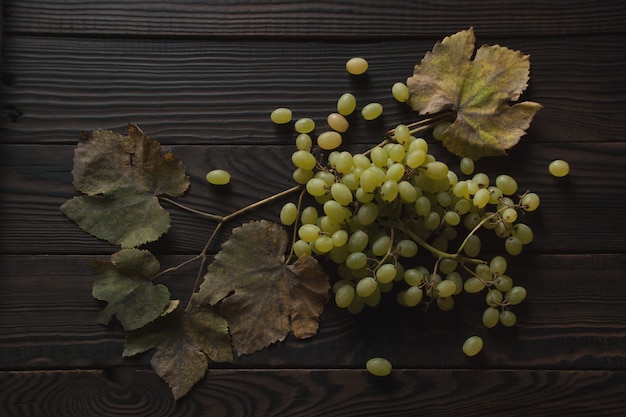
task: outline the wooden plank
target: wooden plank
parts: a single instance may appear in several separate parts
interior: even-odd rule
[[[73,417],[112,416],[154,417],[199,416],[225,417],[238,416],[328,416],[405,416],[426,415],[434,417],[455,415],[470,416],[551,417],[572,416],[614,417],[621,414],[626,403],[623,393],[626,389],[626,372],[606,371],[502,370],[395,370],[392,375],[383,379],[372,377],[362,370],[310,370],[304,369],[282,370],[214,370],[186,397],[175,403],[163,382],[150,372],[137,370],[123,385],[110,380],[103,371],[0,372],[0,410],[5,417],[56,416]]]
[[[622,272],[626,264],[626,254],[615,255],[530,255],[518,260],[512,260],[508,270],[516,283],[528,289],[527,301],[514,309],[518,317],[518,326],[510,329],[499,327],[490,330],[483,327],[480,318],[485,307],[484,294],[459,296],[454,309],[446,314],[433,307],[427,311],[403,308],[398,305],[393,294],[385,297],[379,308],[369,308],[354,317],[330,303],[322,315],[318,335],[308,340],[296,340],[292,337],[261,352],[238,358],[234,364],[221,364],[220,368],[280,367],[333,368],[361,367],[369,357],[387,356],[397,368],[468,368],[599,369],[626,370],[623,348],[626,338],[624,323],[626,316],[626,288],[622,283]],[[124,337],[119,325],[102,326],[97,324],[97,315],[102,305],[91,297],[90,256],[49,256],[0,256],[2,291],[0,295],[0,369],[14,370],[107,368],[125,364],[148,365],[149,355],[125,360],[121,359]],[[185,302],[191,293],[199,265],[193,264],[166,276],[160,281],[169,287],[173,298]],[[471,334],[479,334],[485,341],[483,352],[475,358],[467,358],[461,351],[462,342]],[[173,266],[189,258],[180,256],[161,256],[162,268]]]
[[[542,204],[538,211],[524,215],[523,221],[534,227],[535,241],[525,249],[529,253],[557,253],[622,252],[626,244],[626,222],[604,220],[620,218],[626,203],[622,185],[626,182],[626,142],[562,144],[535,144],[522,142],[507,158],[484,159],[477,162],[477,170],[489,173],[493,178],[503,172],[517,177],[521,191],[534,190],[541,196]],[[0,253],[39,254],[109,254],[114,248],[83,232],[60,212],[59,207],[67,200],[79,194],[72,186],[71,169],[74,145],[2,145],[0,189],[2,227],[0,231]],[[293,144],[282,146],[172,146],[173,151],[183,161],[192,182],[189,194],[178,201],[199,210],[224,215],[293,186],[290,156],[294,149]],[[172,215],[172,228],[153,248],[158,254],[199,254],[216,224],[166,204]],[[263,218],[278,221],[279,208],[287,201],[296,201],[295,195],[242,216],[237,222]],[[233,177],[231,185],[225,189],[210,187],[204,179],[206,171],[215,168],[229,169]],[[568,178],[556,179],[547,174],[547,166],[554,158],[564,158],[570,162],[573,170]],[[484,250],[502,251],[502,241],[487,233],[484,239]],[[457,164],[455,158],[450,158],[434,143],[431,151],[453,166]],[[228,227],[217,242],[223,242],[228,235]],[[292,135],[286,134],[280,138],[292,142]],[[217,243],[211,249],[215,251],[220,247]]]
[[[487,0],[475,1],[469,4],[446,0],[434,3],[399,0],[391,0],[383,3],[373,0],[350,0],[337,3],[330,2],[302,3],[287,1],[262,2],[258,1],[200,2],[189,0],[174,2],[160,1],[109,2],[105,5],[96,0],[76,2],[68,1],[53,2],[8,0],[5,5],[7,31],[23,33],[68,33],[84,35],[109,35],[241,37],[246,36],[320,38],[338,37],[367,38],[412,37],[437,37],[472,25],[487,34],[508,34],[526,36],[566,35],[596,33],[621,33],[626,25],[626,9],[620,0],[591,1],[575,0],[544,2],[539,0],[527,1],[516,0],[496,4]]]
[[[280,144],[280,131],[268,121],[268,114],[278,106],[292,107],[296,118],[310,116],[322,127],[329,112],[334,111],[337,98],[347,90],[356,94],[360,106],[371,101],[380,101],[385,107],[384,118],[374,123],[363,123],[356,114],[351,118],[350,140],[359,141],[382,133],[391,126],[415,120],[416,116],[406,105],[395,102],[389,93],[391,85],[410,76],[414,66],[433,45],[431,40],[401,40],[355,43],[350,42],[229,40],[82,39],[78,38],[11,36],[5,39],[2,101],[4,118],[0,120],[0,132],[4,143],[74,142],[80,130],[90,131],[100,128],[122,130],[128,122],[137,123],[167,144]],[[596,36],[537,38],[489,38],[479,33],[478,43],[499,43],[532,55],[530,88],[521,99],[538,101],[544,106],[535,119],[525,140],[537,143],[556,142],[560,143],[623,140],[626,126],[622,111],[626,104],[624,64],[626,60],[626,47],[621,36]],[[370,68],[367,77],[349,77],[344,68],[345,61],[354,54],[369,58]]]

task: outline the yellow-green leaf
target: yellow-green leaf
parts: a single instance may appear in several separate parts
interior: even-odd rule
[[[231,238],[226,242],[209,267],[199,291],[192,299],[192,303],[200,306],[220,304],[220,312],[228,321],[235,351],[240,355],[252,353],[284,339],[290,331],[298,338],[307,338],[316,334],[319,326],[319,316],[328,297],[329,279],[314,258],[306,256],[300,258],[292,265],[286,265],[283,260],[288,238],[283,228],[276,224],[265,221],[258,221],[245,224],[233,230]]]
[[[472,28],[447,37],[435,45],[432,51],[427,53],[419,65],[415,66],[414,75],[406,81],[410,92],[409,105],[421,114],[430,114],[448,110],[456,111],[456,119],[442,134],[441,139],[444,146],[457,155],[478,159],[482,157],[506,154],[506,150],[517,144],[524,134],[536,112],[541,108],[540,104],[527,101],[510,106],[510,102],[516,101],[527,87],[530,68],[529,56],[498,45],[480,47],[473,58],[475,38]]]

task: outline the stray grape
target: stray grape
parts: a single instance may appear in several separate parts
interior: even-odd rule
[[[368,360],[366,364],[366,368],[370,374],[377,376],[387,376],[391,373],[392,369],[392,365],[387,359],[380,357],[376,357]]]
[[[483,347],[483,339],[478,336],[469,336],[463,344],[462,350],[469,357],[477,355],[481,351]]]
[[[206,174],[206,179],[208,183],[215,185],[225,185],[229,183],[231,178],[230,174],[226,170],[217,169],[211,171]]]
[[[360,57],[355,57],[350,59],[346,63],[346,69],[350,74],[355,75],[360,75],[366,72],[368,68],[368,62],[364,58]]]
[[[569,174],[569,169],[570,171],[569,165],[566,161],[562,160],[553,160],[549,165],[549,170],[550,174],[556,177],[563,177]]]
[[[284,124],[289,123],[292,119],[292,112],[289,108],[279,107],[272,111],[270,117],[272,121],[276,124]]]

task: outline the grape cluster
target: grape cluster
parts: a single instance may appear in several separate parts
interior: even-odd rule
[[[506,173],[493,178],[482,172],[474,173],[474,162],[467,158],[461,159],[458,174],[447,164],[429,153],[429,143],[408,125],[400,124],[388,132],[383,142],[365,152],[355,153],[341,149],[343,133],[349,129],[347,116],[356,110],[356,97],[347,92],[338,99],[337,111],[329,114],[327,120],[328,129],[319,134],[315,143],[311,136],[316,123],[307,117],[296,121],[296,149],[292,156],[294,181],[302,185],[308,195],[297,203],[289,202],[282,207],[280,217],[282,224],[294,227],[293,253],[297,256],[313,255],[326,258],[338,265],[339,280],[333,286],[335,304],[355,314],[367,306],[377,306],[383,294],[393,292],[401,305],[408,307],[436,305],[445,312],[453,308],[456,296],[462,293],[484,293],[486,306],[481,320],[488,329],[497,325],[514,326],[517,318],[510,307],[522,302],[526,296],[525,288],[513,284],[512,278],[506,274],[507,259],[499,255],[488,260],[479,258],[482,239],[489,233],[504,240],[503,250],[511,256],[517,255],[534,239],[531,228],[518,220],[520,212],[533,212],[539,205],[539,196],[531,192],[519,192],[517,181]],[[369,103],[362,108],[362,117],[366,120],[379,117],[383,110],[379,103]],[[404,84],[395,83],[391,93],[397,101],[407,101],[408,93]],[[435,140],[450,123],[444,122],[433,128]]]

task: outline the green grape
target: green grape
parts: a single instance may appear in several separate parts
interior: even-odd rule
[[[382,167],[386,166],[388,158],[388,156],[386,152],[383,148],[379,147],[375,147],[371,150],[370,155],[371,161],[375,166]]]
[[[411,136],[409,128],[406,125],[402,124],[398,124],[394,130],[394,138],[398,143],[403,144],[409,141]]]
[[[569,165],[566,161],[558,159],[553,161],[549,164],[549,173],[555,177],[563,177],[567,175],[568,175],[570,170]]]
[[[276,124],[284,124],[289,123],[292,119],[292,112],[289,108],[279,107],[272,111],[270,115],[271,121]]]
[[[406,153],[406,152],[403,145],[399,144],[392,144],[389,148],[389,158],[394,162],[399,162],[404,160]]]
[[[490,182],[489,177],[487,174],[481,172],[475,174],[472,179],[477,184],[479,188],[486,188],[489,186]]]
[[[345,219],[345,213],[343,207],[340,203],[332,199],[327,201],[323,205],[323,210],[326,215],[330,220],[332,222],[337,224],[342,223]]]
[[[499,320],[500,318],[500,323],[506,327],[512,327],[516,324],[517,320],[516,316],[513,312],[509,310],[506,310],[500,313],[500,315]]]
[[[482,350],[483,346],[483,339],[478,336],[470,336],[464,341],[462,348],[463,353],[467,356],[470,357],[477,355]]]
[[[432,211],[424,218],[424,225],[428,231],[433,231],[439,227],[441,223],[441,217],[438,212]]]
[[[334,184],[336,179],[334,174],[331,172],[325,170],[321,170],[321,171],[316,172],[314,177],[323,180],[328,188],[329,188]]]
[[[397,198],[399,191],[398,185],[397,181],[393,180],[386,180],[380,188],[380,192],[381,198],[385,201],[389,202],[393,201]]]
[[[425,139],[421,138],[416,138],[416,139],[410,141],[408,152],[419,150],[425,153],[426,155],[428,152],[428,144]]]
[[[369,359],[366,363],[366,368],[369,373],[375,376],[382,377],[387,376],[391,373],[392,369],[392,365],[387,359],[379,357]]]
[[[297,133],[306,134],[311,132],[314,130],[315,126],[315,122],[310,118],[301,118],[296,121],[294,126]]]
[[[458,263],[459,262],[454,259],[444,258],[439,263],[439,271],[444,274],[449,274],[456,270]]]
[[[307,242],[312,243],[320,236],[321,232],[320,228],[316,225],[312,224],[304,224],[300,226],[298,232],[298,236],[303,240]]]
[[[461,275],[457,272],[452,272],[448,274],[447,274],[445,278],[447,280],[454,282],[456,287],[455,291],[452,295],[459,295],[463,290],[463,281]]]
[[[467,279],[464,283],[464,288],[465,292],[470,293],[477,293],[483,290],[485,287],[484,283],[478,278],[476,277],[472,277]]]
[[[362,268],[367,265],[367,256],[362,252],[351,252],[346,259],[345,263],[348,268],[352,270],[357,270]]]
[[[479,188],[474,195],[473,200],[473,204],[478,208],[484,208],[489,202],[490,198],[490,194],[488,189],[484,188]]]
[[[346,250],[350,250],[349,249],[346,244],[347,244],[349,237],[348,232],[344,230],[336,230],[331,236],[332,242],[333,240],[333,245],[336,247],[346,246]]]
[[[360,177],[360,186],[364,192],[369,193],[373,192],[378,185],[378,175],[375,169],[371,167],[363,171]]]
[[[356,214],[356,219],[360,224],[365,226],[373,223],[378,217],[379,209],[377,204],[373,203],[366,203],[361,206],[358,210]]]
[[[471,158],[465,157],[463,157],[460,162],[459,167],[462,173],[466,175],[470,175],[473,174],[475,166],[474,162]]]
[[[416,213],[420,216],[424,216],[428,215],[431,211],[431,202],[429,198],[425,196],[420,196],[415,202],[415,209]]]
[[[296,168],[293,173],[293,177],[294,181],[299,184],[307,184],[308,181],[314,177],[314,174],[312,170],[305,170],[301,168]]]
[[[419,150],[412,150],[408,151],[405,155],[405,163],[409,168],[414,169],[422,165],[426,159],[426,154],[424,151],[417,149]]]
[[[484,281],[488,281],[486,282],[492,281],[493,277],[493,274],[487,264],[477,264],[475,267],[475,271],[474,271],[476,275],[477,276]]]
[[[403,278],[406,283],[411,286],[418,286],[422,284],[424,280],[424,273],[419,270],[414,268],[410,268],[410,269],[405,270]]]
[[[426,164],[425,168],[425,173],[427,177],[434,180],[438,180],[446,178],[448,173],[448,168],[446,164],[440,161],[435,161]]]
[[[418,245],[413,241],[409,239],[404,239],[399,241],[396,245],[397,252],[399,256],[406,258],[412,258],[417,254],[418,250]]]
[[[360,75],[366,72],[368,68],[368,61],[361,57],[353,57],[347,61],[345,65],[347,72],[353,75]]]
[[[522,198],[520,202],[525,211],[530,212],[531,212],[537,209],[540,203],[539,196],[535,193],[526,193]]]
[[[379,287],[373,294],[369,296],[364,298],[365,304],[370,307],[374,307],[378,305],[380,303],[381,297],[380,284]]]
[[[470,212],[465,216],[463,221],[465,226],[468,230],[472,230],[480,223],[482,219],[481,217],[478,213],[474,213]]]
[[[499,322],[500,318],[500,313],[498,309],[494,307],[487,307],[484,311],[482,317],[482,322],[484,326],[488,328],[492,328],[496,326]]]
[[[316,224],[318,217],[319,217],[317,209],[313,206],[308,206],[303,209],[301,213],[300,218],[302,224]]]
[[[501,190],[504,195],[512,195],[516,192],[518,187],[517,183],[514,178],[508,175],[503,174],[496,177],[496,187]]]
[[[515,256],[519,255],[522,251],[523,246],[520,240],[520,239],[515,236],[509,236],[505,241],[505,251],[511,255]]]
[[[364,298],[369,296],[373,294],[378,288],[378,283],[373,277],[369,276],[359,280],[356,286],[356,292],[359,296]]]
[[[356,108],[356,103],[357,105],[356,99],[354,95],[350,93],[345,93],[337,100],[337,109],[338,113],[344,116],[347,116],[353,113]]]
[[[301,239],[294,242],[293,246],[293,250],[295,254],[298,258],[303,256],[306,255],[311,255],[312,251],[309,243]]]
[[[318,146],[322,149],[327,150],[331,150],[335,149],[341,145],[342,141],[342,137],[340,133],[335,131],[325,131],[318,136],[317,141]]]
[[[317,162],[315,156],[309,152],[304,150],[298,150],[292,154],[292,162],[297,168],[301,168],[305,170],[311,170],[316,167]]]
[[[436,286],[436,290],[438,297],[444,298],[452,296],[456,291],[456,285],[454,281],[448,280],[443,280]]]
[[[342,174],[347,174],[351,172],[353,167],[353,158],[351,154],[347,151],[343,151],[338,154],[334,162],[334,166],[337,171]]]
[[[418,305],[421,301],[423,297],[423,290],[417,286],[410,286],[403,294],[403,302],[405,306],[409,307],[413,307]]]
[[[366,120],[370,121],[375,119],[382,115],[383,110],[383,106],[379,103],[377,103],[373,102],[375,103],[370,103],[363,107],[361,111],[362,117]]]
[[[379,282],[384,284],[392,282],[396,276],[397,272],[395,265],[391,264],[382,264],[376,271],[376,280]]]
[[[383,256],[387,254],[391,248],[392,242],[391,238],[386,235],[382,235],[377,237],[373,240],[371,245],[372,253],[376,256]]]
[[[305,151],[310,152],[310,151],[312,147],[312,140],[310,136],[306,133],[300,133],[296,138],[295,144],[296,144],[296,149]]]
[[[345,173],[341,178],[340,183],[346,185],[351,192],[355,191],[359,188],[360,184],[354,173]]]
[[[367,233],[361,230],[358,230],[352,233],[348,239],[348,243],[347,244],[350,252],[360,252],[364,251],[367,246],[369,241],[369,237]]]
[[[452,196],[446,191],[440,191],[436,193],[436,200],[439,205],[443,208],[449,207],[452,203]]]
[[[489,306],[494,307],[500,306],[502,304],[503,298],[503,293],[496,289],[492,289],[487,292],[486,297],[486,302]]]
[[[498,187],[494,186],[490,186],[486,189],[488,189],[490,194],[489,204],[498,204],[500,200],[503,196],[503,192]]]
[[[320,253],[325,253],[329,252],[334,248],[334,244],[332,239],[331,237],[326,235],[321,235],[323,236],[320,236],[315,240],[314,245],[315,249]]]
[[[534,237],[533,231],[530,227],[523,223],[517,223],[513,228],[513,236],[517,237],[523,245],[531,243]]]
[[[296,220],[298,216],[298,210],[296,205],[291,202],[287,202],[289,203],[284,204],[280,212],[280,220],[283,225],[289,226],[293,224]]]
[[[450,296],[451,297],[440,298],[436,298],[436,303],[440,310],[445,311],[449,311],[453,309],[454,305],[454,298]]]
[[[469,257],[473,257],[477,256],[480,252],[481,248],[481,243],[480,238],[476,235],[474,234],[469,237],[463,248],[464,253]]]
[[[306,189],[309,194],[315,197],[321,196],[325,194],[328,190],[328,186],[325,181],[319,178],[313,178],[306,183]]]
[[[433,130],[433,137],[437,140],[441,141],[443,133],[451,126],[451,122],[443,122],[438,124],[437,124]]]
[[[340,223],[334,221],[333,219],[326,215],[319,218],[317,222],[318,227],[320,228],[323,233],[328,234],[332,234],[341,229]],[[333,200],[328,200],[331,201]]]
[[[513,280],[507,275],[501,275],[496,277],[493,281],[497,289],[502,292],[506,292],[510,290],[512,288]]]
[[[342,115],[338,113],[330,113],[327,117],[327,122],[330,128],[338,132],[343,133],[347,131],[349,127],[349,123],[346,118]]]
[[[392,89],[392,95],[396,101],[403,103],[408,101],[409,97],[409,92],[408,88],[404,83],[400,82],[397,82],[393,84]]]
[[[347,307],[347,311],[351,314],[355,315],[359,313],[364,309],[365,303],[364,299],[363,298],[356,295],[355,296],[351,304]]]
[[[506,294],[506,299],[510,305],[515,305],[520,304],[526,297],[527,293],[526,289],[521,286],[513,286]]]
[[[329,255],[329,259],[336,264],[343,264],[347,258],[350,253],[346,245],[345,244],[341,246],[337,246],[335,241],[331,238],[333,241],[334,247],[330,250]]]
[[[470,197],[469,196],[468,182],[464,180],[463,181],[459,181],[453,186],[452,191],[455,197],[464,198],[466,199]],[[461,201],[465,201],[463,200],[458,200]]]
[[[398,184],[398,191],[399,195],[403,202],[409,203],[413,203],[417,200],[418,196],[418,192],[416,188],[408,181],[400,181]]]
[[[489,268],[491,273],[495,275],[503,275],[505,272],[507,267],[507,263],[506,259],[502,256],[496,256],[490,261]]]
[[[455,211],[448,211],[444,213],[443,220],[446,224],[453,226],[455,226],[459,224],[461,219],[459,214]]]
[[[219,169],[209,171],[206,175],[206,181],[213,185],[225,185],[229,183],[231,178],[230,174],[227,171]]]
[[[335,302],[338,307],[343,308],[347,308],[352,302],[355,296],[355,290],[353,286],[349,284],[345,284],[338,288],[335,294]]]
[[[506,222],[507,223],[514,223],[517,219],[517,211],[513,208],[505,208],[501,213],[502,220]]]
[[[404,176],[405,172],[405,166],[402,164],[397,162],[393,164],[386,170],[385,177],[388,180],[393,180],[397,182],[400,182]]]

